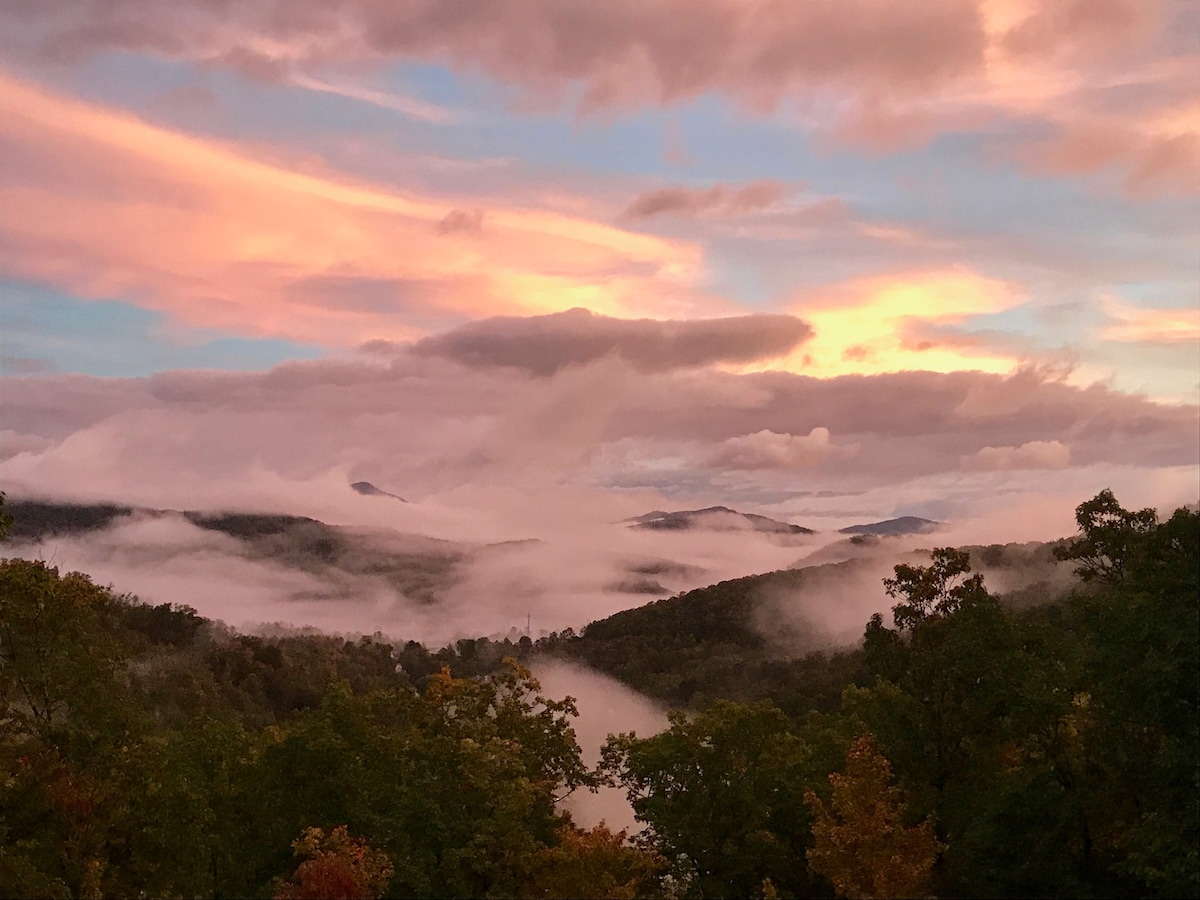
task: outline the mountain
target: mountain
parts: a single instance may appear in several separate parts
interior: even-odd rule
[[[784,534],[813,534],[814,530],[755,514],[742,513],[724,506],[715,506],[702,509],[667,512],[657,510],[634,518],[630,527],[654,530],[694,530],[731,531],[752,530],[765,533]]]
[[[14,500],[10,498],[5,502],[4,511],[14,519],[8,535],[12,540],[33,539],[55,536],[77,534],[104,529],[120,517],[132,515],[135,510],[130,506],[111,504],[77,504]]]
[[[461,580],[463,567],[474,555],[490,548],[383,529],[335,526],[307,517],[291,515],[163,510],[110,504],[87,505],[17,500],[5,503],[4,511],[15,520],[8,537],[16,544],[42,542],[112,529],[138,522],[181,518],[197,528],[226,535],[239,543],[235,557],[269,562],[316,577],[315,595],[296,599],[337,599],[354,596],[381,585],[407,598],[430,605]],[[173,552],[188,553],[190,545],[185,541]]]
[[[853,535],[891,535],[922,534],[934,531],[941,527],[944,523],[913,516],[906,516],[867,524],[859,524],[840,529],[838,533]]]
[[[368,496],[373,496],[390,497],[401,502],[409,502],[396,494],[394,494],[383,490],[366,481],[359,481],[351,484],[350,487],[356,492],[361,495]]]

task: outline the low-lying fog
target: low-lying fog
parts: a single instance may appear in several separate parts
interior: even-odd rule
[[[80,570],[119,591],[133,593],[148,603],[180,603],[245,630],[276,622],[342,632],[374,633],[439,646],[458,638],[505,633],[530,623],[534,635],[575,627],[663,596],[746,574],[786,567],[812,548],[813,539],[800,535],[764,535],[749,531],[705,532],[657,532],[630,528],[620,521],[560,530],[556,536],[488,544],[472,541],[449,542],[375,529],[337,529],[348,548],[331,560],[317,559],[281,539],[267,547],[199,526],[178,513],[134,513],[97,531],[8,544],[9,554],[46,560],[64,570]]]
[[[651,736],[666,728],[668,723],[665,711],[655,703],[611,678],[586,668],[558,661],[540,660],[533,668],[533,673],[540,680],[545,697],[573,696],[580,713],[574,724],[577,739],[583,752],[583,761],[591,768],[599,762],[601,749],[609,734],[635,732],[641,737]],[[595,793],[578,789],[563,804],[578,825],[589,828],[603,821],[613,830],[626,829],[631,832],[640,829],[623,791],[606,786]]]
[[[803,592],[803,599],[763,597],[765,607],[805,617],[804,629],[814,640],[854,641],[871,613],[891,608],[881,583],[896,562],[920,562],[916,549],[981,541],[1010,523],[1001,514],[994,529],[981,529],[976,522],[949,526],[935,533],[853,541],[833,530],[810,535],[765,533],[754,530],[655,530],[630,527],[627,518],[590,519],[581,508],[571,516],[546,504],[543,521],[509,533],[516,540],[488,543],[479,539],[493,530],[477,524],[468,540],[445,540],[446,527],[438,538],[381,528],[311,525],[316,537],[303,530],[249,541],[196,524],[180,513],[133,512],[96,531],[7,543],[8,554],[45,560],[64,570],[78,570],[146,602],[187,604],[202,614],[245,630],[275,623],[340,632],[374,634],[439,646],[460,638],[523,632],[528,624],[533,636],[581,626],[621,610],[727,579],[785,568],[850,562],[824,570]],[[1071,533],[1070,521],[1060,513],[1014,531],[1050,538]],[[1028,582],[1010,567],[988,574],[989,586],[1010,591]],[[408,523],[417,504],[407,504],[402,510]],[[324,541],[321,554],[310,550],[317,538]]]

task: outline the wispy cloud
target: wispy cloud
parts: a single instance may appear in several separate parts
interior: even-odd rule
[[[1026,368],[1003,377],[977,372],[847,375],[821,379],[781,372],[736,374],[705,368],[648,369],[611,354],[539,376],[517,367],[480,367],[396,347],[391,355],[288,364],[265,373],[171,373],[144,379],[24,378],[18,391],[5,391],[5,450],[0,483],[25,489],[173,506],[232,503],[309,510],[307,499],[358,503],[348,483],[365,479],[415,502],[394,511],[394,516],[413,517],[427,498],[513,490],[525,498],[534,518],[540,490],[603,485],[654,488],[666,475],[674,490],[717,500],[753,487],[779,497],[796,488],[794,469],[804,467],[804,491],[817,492],[961,477],[963,459],[976,457],[985,469],[1016,472],[1017,464],[1064,465],[1085,477],[1094,466],[1194,467],[1200,445],[1196,405],[1167,405],[1097,386],[1078,388],[1046,373]],[[616,516],[612,499],[597,510]],[[499,518],[479,522],[504,531]],[[979,483],[972,489],[986,494],[996,487]]]
[[[690,217],[709,215],[721,217],[742,215],[772,206],[785,196],[788,187],[780,182],[771,180],[759,180],[737,187],[719,183],[707,188],[666,187],[650,191],[637,196],[619,217],[626,220],[648,219],[659,216],[673,216]]]
[[[287,76],[290,83],[306,89],[348,98],[397,112],[414,119],[441,125],[451,124],[461,119],[461,114],[441,106],[393,92],[381,91],[358,85],[327,81],[302,74],[293,73]]]
[[[444,239],[439,233],[460,203],[352,179],[336,172],[307,172],[263,161],[246,148],[167,130],[122,112],[72,99],[0,75],[0,133],[14,150],[0,178],[0,263],[11,276],[53,284],[89,297],[131,297],[193,324],[329,344],[352,344],[375,337],[408,339],[420,335],[419,316],[395,316],[397,308],[375,309],[344,305],[338,295],[316,296],[309,289],[303,308],[292,302],[298,287],[322,278],[424,286],[397,298],[428,319],[559,310],[582,305],[605,313],[676,312],[703,300],[691,289],[703,269],[700,248],[683,242],[629,232],[595,220],[535,208],[489,206],[480,238],[468,244]]]
[[[1200,340],[1200,307],[1170,309],[1134,307],[1110,297],[1104,300],[1103,309],[1111,321],[1100,333],[1105,340],[1124,342],[1141,342],[1155,344],[1197,344]]]

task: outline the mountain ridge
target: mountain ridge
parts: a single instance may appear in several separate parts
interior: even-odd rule
[[[721,531],[748,530],[777,534],[814,534],[815,530],[752,513],[745,513],[720,505],[698,509],[669,512],[657,510],[632,518],[630,527],[651,530],[676,531],[704,530]]]
[[[929,533],[936,530],[946,523],[914,516],[903,516],[876,522],[849,526],[839,529],[839,534],[856,535],[893,535],[922,534]]]

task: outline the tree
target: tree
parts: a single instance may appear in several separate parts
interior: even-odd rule
[[[632,845],[625,831],[613,832],[603,822],[586,832],[566,823],[560,828],[556,844],[541,851],[532,866],[525,896],[544,898],[569,898],[586,897],[622,900],[658,895],[662,876],[666,873],[666,862],[657,852]]]
[[[1155,509],[1147,508],[1134,512],[1121,507],[1110,489],[1105,488],[1093,498],[1077,506],[1075,518],[1081,535],[1064,546],[1054,548],[1055,556],[1061,561],[1073,561],[1079,563],[1074,572],[1085,582],[1119,583],[1124,580],[1127,568],[1141,543],[1143,537],[1154,530],[1157,524],[1157,515]]]
[[[126,666],[128,654],[115,614],[121,600],[80,573],[63,574],[39,561],[0,559],[0,818],[4,825],[4,841],[18,851],[0,864],[0,894],[40,879],[45,886],[62,885],[74,896],[99,896],[108,883],[115,822],[125,808],[122,784],[130,769],[128,750],[140,740],[144,725]]]
[[[939,794],[962,767],[965,748],[975,743],[1000,721],[1013,665],[1010,628],[1000,604],[985,589],[981,574],[971,574],[969,553],[949,547],[932,550],[930,566],[895,565],[895,577],[883,581],[889,595],[902,601],[893,608],[898,633],[883,627],[881,617],[873,617],[863,635],[866,667],[884,681],[893,683],[911,702],[903,702],[884,691],[882,704],[870,701],[871,691],[849,691],[859,709],[877,708],[891,720],[898,715],[903,722],[868,721],[871,731],[884,740],[889,753],[901,751],[890,738],[911,744],[911,752],[900,752],[901,758],[929,772],[929,781]]]
[[[4,492],[0,490],[0,541],[6,539],[9,530],[13,523],[12,517],[3,513],[3,507],[6,497]]]
[[[1195,895],[1200,888],[1200,775],[1196,764],[1200,756],[1200,513],[1181,508],[1166,522],[1152,525],[1153,510],[1128,515],[1118,508],[1114,520],[1135,523],[1114,540],[1119,548],[1103,554],[1117,553],[1121,564],[1113,578],[1101,578],[1104,589],[1086,602],[1091,624],[1091,709],[1095,724],[1091,738],[1103,772],[1105,792],[1113,799],[1112,820],[1116,826],[1113,868],[1138,879],[1152,891],[1168,896]]]
[[[92,739],[117,723],[106,718],[123,698],[119,673],[125,653],[114,633],[113,619],[117,598],[79,572],[60,576],[58,570],[40,562],[10,559],[0,561],[0,731],[46,738],[86,732]]]
[[[925,567],[917,567],[901,564],[894,567],[895,577],[884,581],[885,590],[891,598],[903,597],[904,601],[893,608],[895,625],[898,629],[912,631],[928,619],[949,616],[970,600],[986,596],[981,573],[966,577],[970,569],[970,558],[968,552],[951,548],[937,548],[931,553],[932,565]]]
[[[393,872],[392,863],[386,854],[371,848],[365,839],[351,837],[345,825],[334,828],[327,836],[321,828],[308,828],[292,844],[296,857],[301,861],[291,879],[281,883],[274,894],[276,900],[372,900],[382,897]]]
[[[242,893],[251,892],[286,865],[278,850],[280,832],[291,835],[314,823],[326,828],[341,823],[390,855],[395,867],[388,892],[410,896],[510,896],[520,893],[539,852],[554,844],[562,820],[555,801],[590,781],[569,721],[575,713],[573,701],[547,699],[529,672],[514,662],[488,680],[454,679],[446,671],[431,678],[423,695],[400,689],[354,696],[346,682],[336,682],[319,708],[303,711],[265,738],[246,783],[256,786],[239,827],[245,831]]]
[[[829,810],[813,790],[805,793],[805,802],[812,811],[814,845],[806,854],[813,871],[831,881],[839,897],[860,898],[920,897],[943,845],[938,842],[929,819],[911,827],[905,825],[907,806],[899,789],[891,784],[891,767],[868,734],[857,738],[847,753],[845,771],[828,776],[833,791]]]
[[[648,824],[654,847],[680,869],[676,874],[705,897],[748,896],[760,890],[766,877],[782,890],[804,894],[809,888],[804,852],[810,838],[802,799],[811,774],[808,748],[792,730],[788,718],[769,701],[748,705],[720,701],[693,718],[673,712],[668,731],[643,739],[631,733],[610,737],[602,752],[602,770],[626,792],[639,820]]]

